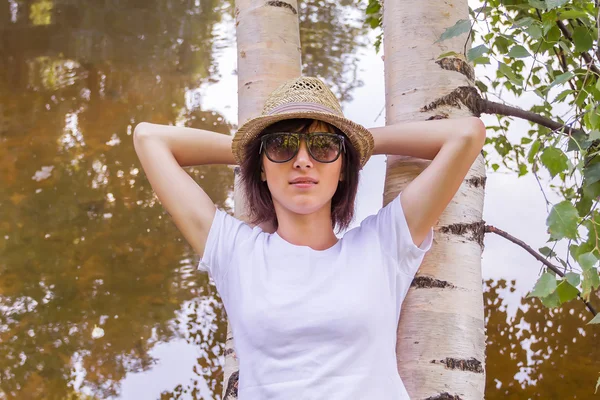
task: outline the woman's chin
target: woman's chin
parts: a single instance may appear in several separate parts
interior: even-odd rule
[[[302,199],[295,198],[288,203],[286,208],[295,214],[306,215],[312,214],[318,211],[325,205],[315,199],[301,198]]]

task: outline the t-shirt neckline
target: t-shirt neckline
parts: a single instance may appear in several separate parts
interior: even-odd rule
[[[338,238],[338,241],[332,246],[326,249],[322,250],[315,250],[308,246],[302,245],[296,245],[287,241],[283,238],[275,231],[272,235],[275,239],[277,241],[283,245],[291,248],[296,249],[305,250],[311,253],[312,255],[323,256],[331,254],[337,252],[342,243],[342,238]]]

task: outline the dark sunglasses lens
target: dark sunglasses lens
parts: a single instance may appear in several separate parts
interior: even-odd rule
[[[310,138],[309,148],[312,155],[317,161],[324,162],[330,162],[334,160],[338,157],[340,150],[340,141],[338,137],[331,135],[315,135]]]
[[[296,138],[290,135],[280,134],[269,136],[265,144],[267,157],[275,162],[282,162],[291,159],[294,155],[298,147],[298,142]]]

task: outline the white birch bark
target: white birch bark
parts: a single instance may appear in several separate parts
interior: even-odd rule
[[[483,247],[483,210],[485,175],[484,161],[481,154],[473,165],[464,182],[434,228],[434,245],[424,260],[403,304],[397,339],[397,357],[399,373],[412,399],[483,399],[485,383],[485,341],[481,265],[481,255]],[[439,55],[449,51],[464,52],[467,34],[434,44],[447,27],[453,26],[459,19],[469,19],[467,0],[385,0],[383,13],[385,82],[386,92],[386,125],[412,120],[425,120],[432,117],[453,118],[472,115],[468,108],[460,101],[466,93],[456,88],[474,86],[472,68],[459,58],[452,57],[436,62]],[[417,175],[428,165],[429,161],[405,157],[389,157],[387,163],[383,205],[389,203]],[[440,99],[442,104],[431,105]],[[432,106],[428,111],[422,109],[426,106]]]
[[[269,93],[285,81],[301,75],[301,51],[299,33],[298,8],[296,0],[275,1],[253,0],[236,0],[235,5],[237,48],[238,93],[238,124],[240,125],[247,120],[261,114],[264,103]],[[225,356],[223,391],[223,399],[237,399],[237,390],[239,365],[234,348],[234,339],[228,322]],[[246,221],[245,200],[239,184],[238,172],[236,167],[234,189],[235,216]]]

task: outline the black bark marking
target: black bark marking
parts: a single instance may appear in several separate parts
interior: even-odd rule
[[[239,371],[236,371],[231,374],[227,383],[227,388],[224,397],[224,399],[238,398],[238,387],[239,375]]]
[[[224,353],[225,356],[230,355],[228,354],[234,353],[234,349],[230,348],[228,349],[226,349]]]
[[[271,6],[278,7],[282,7],[290,9],[295,15],[297,14],[297,10],[291,5],[288,3],[281,1],[267,1],[266,5]]]
[[[443,360],[432,360],[431,363],[440,363],[445,365],[448,369],[467,371],[478,373],[483,373],[484,371],[482,365],[480,361],[472,357],[469,359],[464,359],[452,358],[448,357]]]
[[[426,276],[416,276],[411,283],[411,287],[422,288],[445,288],[449,287],[451,288],[455,286],[447,281],[441,280]]]
[[[456,395],[452,395],[446,392],[444,392],[434,396],[430,396],[424,400],[462,400],[461,396]]]
[[[434,116],[427,118],[427,120],[436,120],[447,119],[449,118],[449,114],[447,113],[443,113],[442,111],[442,113],[434,115]]]
[[[436,62],[442,69],[454,71],[458,72],[466,76],[470,81],[475,82],[475,77],[474,68],[468,63],[464,60],[460,58],[452,56],[448,56],[436,61]]]
[[[450,93],[439,98],[420,109],[421,112],[425,112],[433,110],[443,106],[449,106],[459,108],[459,109],[464,106],[475,116],[479,117],[481,114],[481,98],[476,88],[472,86],[459,86]]]
[[[481,177],[476,177],[470,178],[466,180],[467,184],[476,188],[480,186],[484,188],[485,188],[487,177],[483,176],[479,176]]]
[[[483,243],[485,232],[485,221],[482,221],[470,223],[460,223],[443,226],[439,228],[439,232],[444,233],[450,233],[465,236],[470,233],[471,235],[470,239],[475,241],[483,248],[484,244]]]

